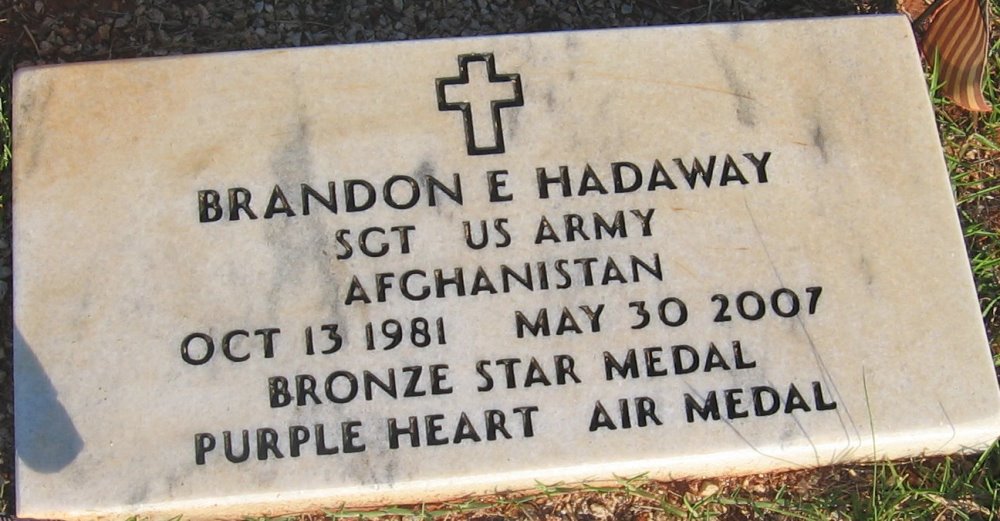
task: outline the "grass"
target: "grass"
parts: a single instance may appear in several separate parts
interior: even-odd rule
[[[355,519],[473,520],[526,519],[651,519],[719,520],[774,519],[829,520],[996,520],[1000,509],[1000,447],[995,446],[975,458],[936,458],[903,463],[882,463],[871,465],[856,465],[744,478],[729,478],[719,481],[668,483],[651,482],[643,477],[619,478],[614,486],[591,486],[573,487],[538,485],[535,491],[519,495],[501,495],[435,505],[399,506],[368,510],[336,509],[304,515],[267,518],[245,518],[249,521],[309,521]]]
[[[11,146],[11,128],[9,122],[9,104],[5,101],[9,99],[8,88],[8,84],[0,84],[0,113],[2,113],[2,117],[0,117],[0,140],[2,140],[2,149],[0,149],[0,171],[6,172],[10,164],[12,155]],[[0,205],[4,200],[0,199]],[[4,195],[0,193],[0,197]]]
[[[939,128],[962,222],[972,267],[987,328],[992,333],[995,364],[1000,362],[1000,333],[1000,264],[1000,143],[1000,71],[1000,39],[994,38],[990,51],[990,72],[985,79],[985,90],[987,97],[996,108],[992,113],[969,115],[957,111],[935,95]],[[994,5],[994,35],[1000,28],[996,21],[1000,8]],[[936,92],[936,74],[931,74],[932,92]]]
[[[982,454],[844,466],[766,475],[668,483],[650,481],[642,476],[619,478],[614,486],[585,486],[539,485],[531,492],[470,499],[432,505],[398,506],[369,510],[334,508],[326,511],[267,519],[306,521],[379,518],[432,520],[471,519],[485,521],[508,518],[749,520],[754,519],[856,520],[1000,520],[1000,444],[995,444]],[[986,327],[991,336],[994,364],[1000,366],[1000,137],[1000,39],[994,38],[990,55],[990,72],[986,84],[987,97],[999,110],[974,116],[959,110],[937,95],[937,75],[932,71],[929,76],[941,138],[954,189]],[[10,69],[5,64],[0,81],[0,170],[4,175],[0,196],[0,229],[8,230],[11,149],[10,120]],[[11,512],[11,476],[0,467],[0,513]],[[1000,17],[1000,8],[994,5],[994,20]],[[1000,33],[1000,24],[994,21],[994,35]]]
[[[10,240],[10,209],[8,203],[11,191],[12,134],[10,124],[11,118],[10,95],[12,64],[0,63],[0,237]],[[12,494],[12,478],[7,471],[7,467],[13,466],[0,458],[0,514],[12,511],[10,500]],[[0,315],[0,324],[10,324],[10,318],[3,315],[10,309],[10,296],[5,296],[0,302],[5,302],[0,309],[6,309]],[[0,403],[12,403],[12,389],[0,389]],[[4,371],[12,371],[12,364],[9,355],[1,360]],[[5,266],[11,266],[10,259],[6,259]],[[0,451],[6,452],[7,447],[0,447]],[[4,382],[0,382],[0,387],[5,387]],[[10,331],[10,328],[4,328],[3,331]]]

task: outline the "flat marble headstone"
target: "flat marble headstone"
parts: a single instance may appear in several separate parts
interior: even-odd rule
[[[186,518],[304,510],[328,505],[415,502],[557,482],[593,481],[643,473],[659,478],[742,473],[977,449],[1000,435],[1000,397],[918,55],[903,17],[858,18],[558,33],[235,53],[48,67],[18,71],[15,86],[15,332],[16,489],[19,515],[44,519],[184,514]]]

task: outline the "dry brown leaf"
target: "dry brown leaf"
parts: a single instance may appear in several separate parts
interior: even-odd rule
[[[986,7],[978,0],[944,0],[930,16],[921,46],[923,54],[929,62],[936,59],[943,93],[961,107],[971,111],[988,112],[993,109],[983,95],[982,88],[985,69],[989,36]],[[916,3],[912,1],[904,2],[909,5]]]
[[[897,0],[897,10],[902,13],[906,14],[912,21],[917,19],[926,11],[928,4],[923,0]]]

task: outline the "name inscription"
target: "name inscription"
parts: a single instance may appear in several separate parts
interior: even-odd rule
[[[288,425],[193,433],[193,458],[197,466],[355,453],[379,449],[395,450],[532,438],[545,412],[543,402],[507,408],[447,412],[447,395],[582,386],[594,381],[617,382],[729,371],[752,372],[759,369],[754,352],[768,347],[747,345],[740,340],[605,349],[600,367],[585,366],[571,353],[522,357],[480,358],[465,366],[448,363],[413,365],[376,363],[381,353],[448,348],[457,341],[448,331],[448,322],[462,317],[414,316],[374,320],[363,324],[317,323],[286,339],[287,328],[271,325],[235,329],[216,336],[199,330],[182,335],[178,353],[186,365],[239,364],[257,358],[276,360],[286,349],[296,356],[325,357],[356,350],[371,351],[373,367],[269,376],[261,385],[260,397],[271,409],[323,407],[333,409],[352,402],[388,403],[411,400],[438,400],[443,412],[422,415],[388,416],[369,426],[369,419],[345,418],[338,422]],[[658,250],[572,258],[550,258],[514,264],[444,266],[348,276],[338,287],[337,300],[347,306],[558,290],[664,281],[664,266]],[[817,280],[796,288],[736,288],[726,293],[665,297],[658,301],[633,300],[621,309],[609,310],[609,302],[515,310],[507,318],[510,343],[537,338],[595,334],[610,328],[682,327],[698,311],[709,313],[713,322],[789,320],[822,312],[822,287]],[[470,183],[460,172],[447,176],[390,175],[380,182],[355,177],[329,182],[323,188],[306,183],[255,190],[243,186],[199,189],[194,199],[200,224],[359,213],[384,208],[403,212],[417,207],[464,206]],[[725,421],[797,413],[820,413],[838,408],[829,390],[819,381],[789,381],[667,396],[612,397],[595,401],[577,427],[587,433],[701,422]],[[565,166],[535,168],[532,196],[538,200],[584,197],[613,197],[637,192],[720,189],[769,182],[769,150],[637,162],[623,161],[575,169]],[[657,208],[625,208],[614,211],[539,215],[530,229],[514,229],[509,218],[455,222],[469,250],[503,249],[524,240],[539,246],[630,238],[655,238]],[[412,255],[423,234],[417,225],[388,224],[332,231],[335,260]],[[504,204],[516,199],[508,183],[511,171],[499,169],[480,175],[489,204]],[[456,373],[474,375],[468,388],[458,387]],[[661,403],[675,401],[675,417],[667,416]],[[375,438],[386,446],[372,447]]]

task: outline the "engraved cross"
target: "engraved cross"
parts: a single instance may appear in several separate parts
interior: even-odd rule
[[[523,106],[523,96],[519,74],[497,74],[493,53],[461,55],[458,57],[459,75],[455,77],[436,79],[436,86],[439,111],[458,110],[462,112],[468,155],[500,154],[505,151],[501,112],[502,108]]]

